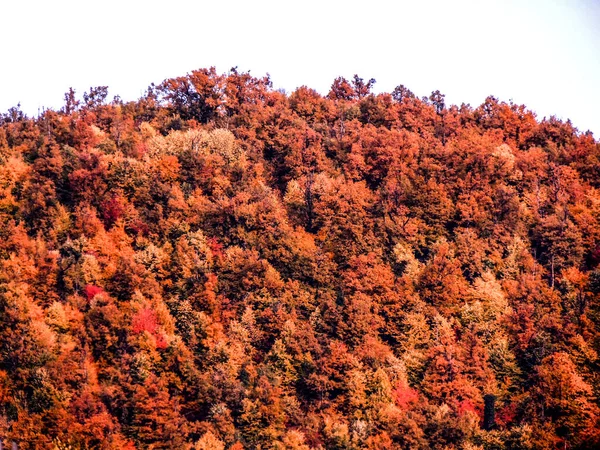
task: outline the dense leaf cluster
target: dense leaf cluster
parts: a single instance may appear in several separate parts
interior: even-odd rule
[[[73,90],[65,95],[65,108],[28,119],[17,107],[0,116],[0,439],[24,449],[152,448],[213,449],[500,449],[593,448],[599,445],[600,247],[600,144],[590,135],[554,118],[539,120],[523,106],[488,98],[480,107],[446,105],[439,90],[421,99],[401,85],[390,94],[371,94],[373,80],[337,78],[326,97],[304,86],[289,94],[273,89],[269,80],[233,70],[224,75],[207,68],[151,86],[138,102],[106,101],[106,87],[92,88],[80,101]],[[495,399],[494,418],[484,420],[484,397]]]

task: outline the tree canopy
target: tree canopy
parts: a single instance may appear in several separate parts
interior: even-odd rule
[[[234,68],[224,75],[209,67],[151,86],[138,101],[107,100],[107,86],[93,87],[81,97],[70,89],[63,108],[28,117],[17,107],[0,116],[0,441],[26,449],[429,449],[586,449],[600,447],[600,370],[600,145],[593,136],[553,117],[541,120],[524,106],[488,97],[480,107],[449,105],[438,90],[420,99],[402,84],[391,93],[373,94],[374,79],[336,77],[327,96],[303,85],[290,94],[274,89],[269,77],[258,78]]]

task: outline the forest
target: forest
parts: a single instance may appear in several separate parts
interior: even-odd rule
[[[600,145],[591,132],[581,132],[569,121],[539,117],[525,106],[489,97],[480,106],[448,105],[439,90],[421,98],[401,84],[390,93],[373,93],[375,79],[337,77],[326,96],[304,85],[290,93],[274,88],[269,76],[257,77],[234,68],[222,74],[209,67],[151,85],[137,101],[109,100],[106,85],[64,94],[64,107],[29,117],[16,106],[0,116],[0,447],[24,449],[185,449],[189,450],[432,449],[491,450],[600,448]]]

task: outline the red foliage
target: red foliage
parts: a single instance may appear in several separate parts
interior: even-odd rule
[[[417,402],[419,398],[418,392],[409,386],[405,383],[398,383],[392,394],[395,402],[399,407],[403,408],[407,408]]]
[[[110,200],[106,201],[102,204],[102,215],[106,225],[108,229],[121,217],[125,211],[125,207],[124,203],[122,199],[118,197],[112,197]]]
[[[143,308],[133,317],[132,324],[132,332],[135,334],[139,334],[145,331],[149,332],[150,334],[154,334],[158,328],[158,323],[157,319],[156,314],[151,308]]]
[[[207,240],[208,245],[212,252],[215,257],[222,258],[224,255],[223,246],[216,238],[212,237]]]
[[[481,408],[474,405],[471,400],[466,399],[459,402],[457,408],[457,412],[460,417],[468,412],[472,412],[476,414],[481,420],[483,417],[483,413]]]
[[[495,417],[496,423],[501,426],[507,426],[511,424],[515,421],[517,414],[517,409],[515,404],[509,404],[497,410]]]
[[[94,298],[95,296],[104,292],[102,288],[92,285],[86,285],[84,288],[84,292],[88,301]]]
[[[127,231],[131,231],[133,234],[138,235],[145,236],[149,233],[149,228],[147,224],[141,220],[139,219],[134,219],[127,227]]]
[[[160,333],[156,333],[158,334],[155,334],[156,347],[159,349],[166,349],[168,346],[168,344],[164,334]]]

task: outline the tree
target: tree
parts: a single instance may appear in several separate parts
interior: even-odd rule
[[[351,84],[343,77],[339,77],[334,80],[329,93],[328,98],[336,100],[350,100],[354,97],[355,93],[353,88]]]
[[[392,95],[393,99],[399,103],[402,103],[407,99],[415,98],[415,95],[407,88],[403,85],[399,85],[393,90]]]
[[[64,94],[65,105],[63,109],[64,114],[69,115],[78,109],[80,102],[76,98],[76,92],[71,86],[68,92]]]
[[[370,92],[376,82],[376,81],[373,77],[366,82],[365,83],[364,79],[355,74],[352,83],[356,98],[361,99],[367,96]]]
[[[545,358],[537,370],[537,381],[534,392],[534,397],[539,403],[537,413],[541,416],[541,420],[548,419],[551,423],[559,443],[576,448],[592,448],[600,443],[600,436],[598,432],[598,416],[600,412],[593,400],[591,386],[582,379],[568,354],[560,351]]]
[[[441,94],[439,90],[437,90],[432,92],[429,98],[435,108],[436,113],[441,121],[441,129],[438,133],[441,135],[442,145],[446,146],[446,133],[444,121],[445,111],[445,100],[444,102],[445,95]]]
[[[90,87],[90,91],[83,94],[83,99],[87,108],[92,109],[102,105],[105,101],[108,94],[108,86],[99,86],[95,87]]]

